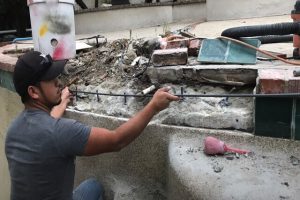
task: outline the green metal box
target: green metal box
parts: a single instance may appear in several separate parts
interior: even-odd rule
[[[294,98],[255,98],[255,135],[264,136],[274,137],[278,138],[293,139],[300,140],[300,99]]]

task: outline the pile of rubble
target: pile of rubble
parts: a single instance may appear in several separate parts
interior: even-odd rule
[[[152,85],[157,88],[165,86],[171,86],[171,93],[178,94],[182,91],[186,94],[225,94],[238,92],[239,93],[251,93],[253,88],[206,84],[194,83],[185,84],[165,83],[152,83],[146,73],[147,69],[155,66],[176,65],[189,65],[197,59],[190,57],[197,55],[199,47],[201,43],[201,39],[192,39],[180,36],[172,36],[163,38],[159,37],[155,38],[134,40],[122,39],[104,43],[98,47],[86,52],[82,52],[77,54],[76,58],[70,60],[67,66],[67,70],[68,76],[64,77],[64,83],[74,79],[75,81],[69,88],[74,91],[96,92],[110,94],[141,94],[142,90]],[[167,109],[155,116],[154,122],[172,125],[179,125],[197,127],[228,129],[235,129],[253,131],[253,103],[252,98],[195,98],[186,98],[179,102],[172,103],[169,109]],[[76,100],[71,108],[82,111],[86,111],[113,116],[122,117],[131,117],[149,102],[150,97],[134,97],[128,98],[112,96],[99,96],[92,94],[86,94],[78,92],[76,96]],[[172,53],[167,53],[168,58],[164,57],[160,59],[161,51],[172,51]]]
[[[68,62],[67,67],[68,78],[81,77],[76,84],[82,84],[86,86],[99,84],[106,80],[112,80],[116,82],[125,82],[134,78],[136,72],[142,71],[145,66],[148,62],[146,58],[144,63],[141,63],[137,65],[131,65],[131,64],[137,56],[129,40],[122,39],[111,42],[105,44],[98,48],[93,49],[87,52],[82,52],[77,55],[75,59],[72,59]]]

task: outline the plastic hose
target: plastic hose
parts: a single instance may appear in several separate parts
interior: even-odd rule
[[[296,22],[292,22],[288,23],[279,23],[267,25],[252,26],[248,26],[231,28],[224,30],[221,35],[222,36],[233,38],[238,39],[236,38],[245,37],[261,36],[272,35],[280,35],[299,34],[300,32],[300,23]]]

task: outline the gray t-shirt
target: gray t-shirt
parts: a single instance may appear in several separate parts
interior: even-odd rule
[[[85,147],[87,143],[91,128],[83,124],[71,119],[56,119],[52,117],[44,111],[32,109],[33,110],[24,110],[15,120],[8,129],[5,145],[6,156],[8,161],[11,178],[11,199],[14,200],[51,200],[68,200],[72,199],[72,193],[74,181],[75,167],[74,161],[76,155],[82,155]]]

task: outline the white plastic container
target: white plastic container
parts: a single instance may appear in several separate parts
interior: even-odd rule
[[[34,43],[34,49],[43,53],[44,54],[50,54],[53,58],[55,60],[69,59],[75,57],[76,53],[75,29],[74,16],[74,0],[26,0],[29,7],[30,13],[32,32],[33,39]]]

